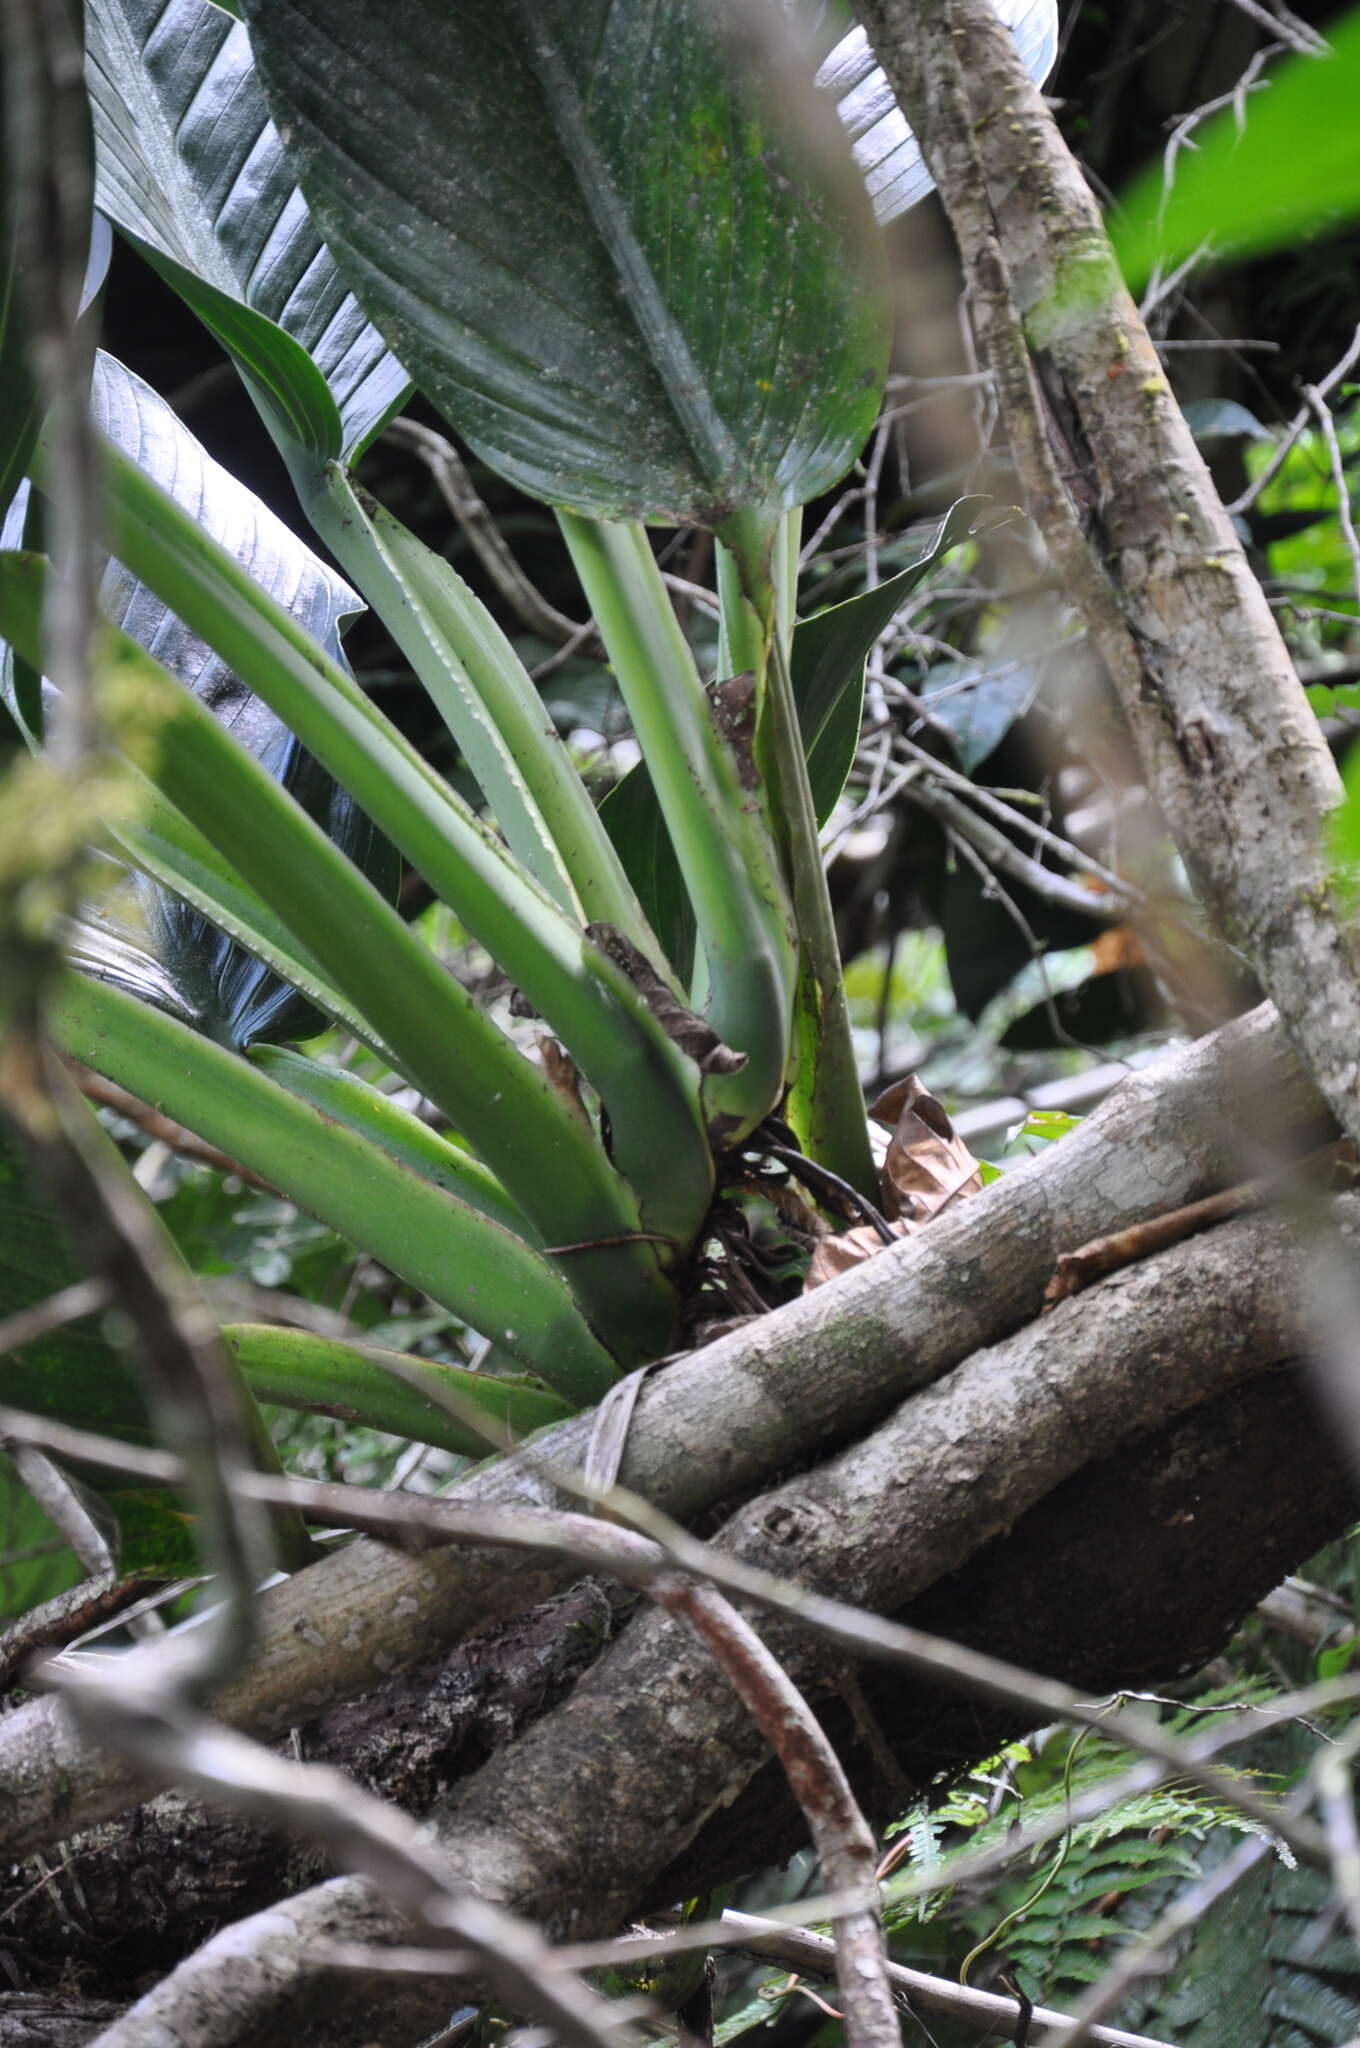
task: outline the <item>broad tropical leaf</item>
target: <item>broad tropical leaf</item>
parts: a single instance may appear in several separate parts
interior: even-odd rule
[[[94,115],[98,205],[154,263],[243,367],[272,428],[321,455],[353,460],[405,397],[409,380],[339,279],[295,186],[257,82],[246,30],[206,0],[91,0],[87,10],[87,73]]]
[[[887,317],[876,279],[866,287],[868,213],[851,182],[821,190],[752,107],[704,0],[621,8],[600,0],[408,0],[374,9],[366,0],[250,0],[244,9],[275,122],[318,225],[345,279],[420,385],[483,458],[531,494],[598,516],[721,525],[742,509],[768,518],[825,490],[848,466],[872,423],[885,364]]]
[[[888,80],[877,66],[863,28],[855,28],[839,42],[819,70],[817,82],[835,97],[840,118],[853,144],[855,160],[869,192],[877,220],[884,224],[901,216],[934,189],[934,181],[926,167],[914,135],[898,107]],[[1057,0],[995,0],[996,10],[1014,33],[1021,56],[1034,80],[1042,83],[1056,59],[1058,40]]]
[[[873,646],[918,585],[949,551],[968,538],[989,501],[978,496],[958,500],[909,566],[883,583],[801,622],[794,631],[790,664],[818,823],[826,822],[842,790],[858,747],[866,660]]]

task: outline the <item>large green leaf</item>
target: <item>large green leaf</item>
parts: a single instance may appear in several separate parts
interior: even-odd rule
[[[1360,129],[1355,114],[1360,92],[1360,10],[1353,10],[1328,33],[1334,52],[1325,56],[1298,55],[1286,58],[1241,110],[1231,107],[1196,133],[1194,150],[1180,153],[1170,195],[1166,194],[1162,162],[1150,166],[1123,197],[1112,224],[1112,240],[1131,288],[1140,289],[1157,263],[1172,267],[1206,244],[1215,254],[1237,256],[1263,252],[1341,226],[1360,213]]]
[[[410,388],[404,373],[337,276],[289,172],[255,75],[246,30],[203,0],[89,0],[87,11],[87,72],[95,125],[98,205],[151,258],[242,366],[272,428],[323,456],[355,458]]]
[[[868,208],[851,173],[825,186],[785,146],[736,81],[706,0],[619,7],[606,0],[400,0],[246,0],[253,45],[285,151],[343,276],[414,377],[483,458],[532,494],[601,516],[721,525],[738,509],[771,516],[828,488],[851,462],[875,415],[886,359],[887,316],[870,251]]]
[[[801,622],[793,634],[790,666],[818,822],[825,823],[842,791],[858,745],[866,660],[871,649],[910,595],[945,554],[968,537],[989,500],[974,496],[958,500],[909,566],[885,582]]]

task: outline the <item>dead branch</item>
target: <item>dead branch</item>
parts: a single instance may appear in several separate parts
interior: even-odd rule
[[[1121,1688],[1159,1689],[1173,1672],[1194,1669],[1219,1652],[1237,1621],[1283,1573],[1339,1530],[1353,1512],[1351,1491],[1289,1375],[1275,1373],[1203,1405],[1143,1443],[1075,1474],[957,1572],[911,1604],[896,1618],[1018,1663],[1040,1664],[1095,1701]],[[129,1997],[222,1925],[324,1875],[280,1834],[168,1792],[123,1820],[103,1824],[0,1883],[0,1925],[41,1982],[59,1981],[69,1963],[89,1956],[89,1929],[99,1931],[100,1990]],[[587,1579],[546,1605],[392,1680],[367,1700],[335,1710],[293,1739],[308,1757],[323,1756],[416,1816],[556,1703],[597,1654],[628,1600]],[[889,1667],[866,1665],[817,1707],[864,1807],[878,1822],[896,1816],[934,1779],[1023,1732],[1027,1718],[903,1680]],[[806,1825],[775,1763],[766,1763],[733,1805],[718,1810],[637,1903],[654,1910],[789,1856],[806,1842]],[[1203,1762],[1270,1725],[1326,1711],[1346,1695],[1345,1681],[1259,1707],[1225,1711],[1194,1747]],[[1164,1768],[1146,1759],[1074,1802],[1074,1822],[1150,1789]],[[418,2013],[407,2033],[414,2039],[426,2026]],[[880,1735],[866,1741],[868,1716]]]
[[[639,1395],[622,1476],[631,1489],[682,1522],[753,1491],[775,1471],[806,1460],[871,1425],[890,1405],[1039,1310],[1053,1262],[1073,1245],[1175,1207],[1243,1174],[1243,1126],[1269,1155],[1318,1137],[1322,1111],[1267,1006],[1206,1040],[1128,1078],[1084,1124],[1046,1154],[847,1277],[651,1375]],[[230,1722],[252,1732],[273,1733],[372,1687],[465,1632],[548,1596],[571,1570],[556,1562],[449,1551],[411,1558],[378,1543],[359,1542],[270,1590],[258,1603],[259,1649],[254,1665],[220,1695],[216,1709]],[[147,1787],[128,1768],[84,1747],[55,1703],[43,1699],[0,1720],[0,1840],[11,1857],[42,1848],[145,1794]],[[537,1462],[511,1457],[474,1475],[453,1497],[470,1501],[566,1504],[544,1480]],[[593,1427],[585,1415],[539,1439],[538,1456],[568,1470],[584,1467]]]
[[[1250,1215],[1113,1279],[984,1353],[906,1404],[867,1442],[738,1512],[719,1545],[737,1557],[880,1608],[894,1606],[950,1569],[1086,1460],[1163,1417],[1168,1407],[1218,1389],[1290,1349],[1290,1246],[1278,1219]],[[707,1817],[729,1803],[759,1765],[763,1748],[736,1698],[705,1679],[705,1654],[671,1616],[641,1615],[564,1704],[436,1810],[440,1840],[455,1870],[479,1893],[576,1935],[614,1926]],[[310,1952],[313,1940],[372,1940],[374,1905],[364,1886],[343,1878],[303,1895],[200,1952],[134,2009],[138,2026],[167,2024],[216,1982],[223,1997],[241,1954],[268,1954],[269,1996],[236,2009],[240,2040],[274,2040],[280,2014],[324,1996]],[[780,1615],[762,1623],[762,1636],[799,1684],[818,1692],[835,1685],[838,1660],[805,1624],[819,1611],[804,1600],[804,1620]],[[1030,1714],[1046,1719],[1047,1690],[1031,1682]],[[953,1682],[968,1684],[969,1655],[957,1652]],[[1337,1205],[1353,1231],[1359,1219],[1353,1197]],[[1090,1369],[1096,1343],[1112,1371]]]

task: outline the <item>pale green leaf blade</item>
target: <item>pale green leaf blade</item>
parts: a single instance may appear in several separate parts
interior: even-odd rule
[[[947,552],[967,538],[989,501],[975,496],[958,500],[912,562],[884,583],[802,621],[794,632],[790,662],[793,684],[819,825],[826,822],[844,785],[858,744],[865,664],[869,652],[910,595]]]
[[[376,1429],[471,1457],[484,1457],[489,1439],[439,1400],[442,1393],[464,1410],[484,1417],[493,1438],[508,1431],[517,1438],[571,1415],[572,1404],[530,1379],[505,1379],[364,1344],[342,1342],[297,1330],[257,1324],[226,1325],[222,1335],[258,1401],[330,1416],[360,1427]]]
[[[282,1087],[240,1056],[194,1033],[175,1019],[112,988],[72,973],[59,985],[51,1007],[52,1033],[63,1049],[235,1157],[289,1198],[493,1341],[576,1403],[599,1398],[616,1376],[609,1356],[588,1328],[562,1276],[525,1242],[372,1142]]]
[[[1340,227],[1360,214],[1360,128],[1355,115],[1360,96],[1360,10],[1353,10],[1329,32],[1332,55],[1291,55],[1271,71],[1262,87],[1247,97],[1241,126],[1232,107],[1196,131],[1194,152],[1181,151],[1170,196],[1165,194],[1162,162],[1150,166],[1123,196],[1110,228],[1115,251],[1132,290],[1139,290],[1158,263],[1171,268],[1205,244],[1218,256],[1236,257],[1262,253]]]

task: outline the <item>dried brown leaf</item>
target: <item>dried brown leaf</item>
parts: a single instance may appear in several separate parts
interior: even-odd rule
[[[916,1228],[930,1220],[957,1197],[979,1191],[983,1183],[977,1161],[956,1134],[946,1111],[913,1073],[883,1093],[870,1109],[872,1117],[893,1133],[881,1172],[882,1207],[889,1220],[902,1219]]]
[[[880,1175],[882,1208],[894,1237],[910,1235],[926,1225],[954,1200],[978,1192],[984,1183],[977,1162],[954,1130],[946,1111],[913,1074],[881,1094],[869,1113],[892,1134]],[[848,1271],[885,1248],[880,1233],[872,1224],[864,1224],[822,1240],[811,1258],[804,1288],[806,1292]]]
[[[550,1085],[579,1119],[587,1130],[594,1130],[582,1095],[579,1071],[570,1056],[555,1038],[541,1034],[535,1037],[544,1073]]]
[[[885,1248],[883,1241],[874,1225],[864,1224],[822,1239],[812,1256],[804,1283],[804,1293],[848,1271]],[[904,1221],[894,1221],[888,1226],[895,1237],[906,1236],[916,1227]]]

